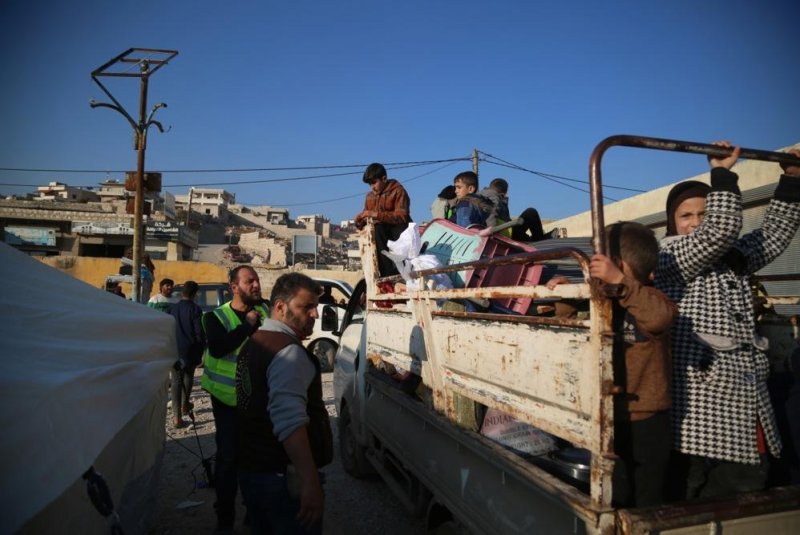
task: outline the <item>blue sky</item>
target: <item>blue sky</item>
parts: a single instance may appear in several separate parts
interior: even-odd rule
[[[88,99],[106,100],[89,73],[129,47],[175,49],[180,55],[150,78],[149,104],[167,102],[155,117],[172,128],[165,134],[150,130],[146,169],[162,171],[166,190],[185,194],[189,185],[215,184],[235,193],[239,203],[287,206],[292,215],[323,213],[335,222],[354,216],[363,206],[362,166],[372,162],[411,162],[470,157],[473,148],[524,168],[587,181],[589,154],[608,135],[631,134],[707,142],[724,138],[750,148],[777,149],[800,141],[800,75],[797,34],[800,1],[560,1],[298,1],[4,0],[0,2],[0,66],[2,73],[0,168],[110,171],[109,177],[123,179],[119,170],[136,169],[131,129],[123,117],[107,109],[90,109]],[[603,168],[605,185],[647,190],[705,171],[703,157],[618,148],[607,153]],[[501,175],[510,182],[511,212],[535,205],[547,219],[570,215],[589,208],[588,194],[522,171],[480,162],[482,182]],[[466,161],[389,170],[410,191],[414,220],[425,220],[435,193],[471,164]],[[31,188],[0,185],[0,193],[22,193],[54,179],[76,185],[93,185],[107,178],[105,173],[0,171],[1,184],[30,184]],[[138,114],[138,79],[105,79],[106,85],[132,114]],[[235,173],[229,169],[355,165],[354,168]],[[251,184],[232,183],[350,172],[347,176]],[[633,193],[606,188],[607,196],[620,200]],[[177,170],[221,170],[208,173],[181,173]]]

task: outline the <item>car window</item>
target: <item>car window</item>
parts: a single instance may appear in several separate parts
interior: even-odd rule
[[[356,286],[348,303],[344,318],[340,327],[342,332],[345,330],[347,326],[353,323],[363,323],[364,313],[364,304],[366,296],[366,282],[363,278]]]
[[[346,306],[352,292],[352,287],[345,283],[337,283],[326,281],[320,281],[316,281],[325,289],[330,289],[331,294],[334,303],[343,307]]]

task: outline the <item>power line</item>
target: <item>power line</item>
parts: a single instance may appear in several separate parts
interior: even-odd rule
[[[363,197],[365,193],[360,193],[331,199],[288,204],[282,203],[274,203],[277,205],[284,207],[292,207],[316,204],[323,204],[345,200],[354,198]],[[456,161],[452,161],[440,167],[400,182],[404,184],[424,177],[442,170],[456,163]]]
[[[303,166],[259,168],[202,169],[182,169],[148,170],[152,172],[170,173],[174,174],[183,173],[237,173],[305,170],[359,168],[364,168],[369,164],[348,164],[345,165]],[[73,169],[18,168],[6,167],[0,167],[0,171],[31,172],[70,173],[98,174],[123,173],[130,171],[130,169],[123,170]],[[406,167],[469,160],[469,157],[447,159],[385,163],[386,168],[393,167]]]
[[[541,177],[549,179],[557,179],[584,184],[588,184],[588,180],[581,180],[533,170],[527,169],[487,153],[481,151],[481,154],[507,164],[506,166],[534,174]],[[603,183],[603,188],[615,189],[639,193],[644,193],[646,190],[611,185]],[[487,163],[498,165],[501,164],[487,160],[483,160]]]
[[[486,153],[481,153],[504,163],[493,162],[488,160],[483,159],[487,163],[518,170],[530,173],[541,177],[566,187],[585,193],[589,193],[589,190],[577,187],[553,177],[536,171],[531,170],[501,159]],[[617,201],[617,199],[604,195],[604,198],[611,201]],[[569,180],[575,180],[574,178]]]

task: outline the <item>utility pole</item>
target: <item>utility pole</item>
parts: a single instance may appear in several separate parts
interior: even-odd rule
[[[192,206],[193,194],[194,187],[190,187],[189,193],[188,206],[186,216],[186,220],[185,225],[189,228],[189,224],[191,215]]]
[[[473,172],[477,175],[479,175],[479,163],[478,150],[475,148],[472,153],[472,168]]]
[[[178,54],[176,50],[131,48],[112,59],[91,73],[92,78],[114,104],[90,101],[90,107],[94,108],[101,107],[108,108],[118,112],[126,118],[134,131],[135,141],[134,147],[137,152],[137,166],[134,205],[134,229],[132,259],[133,292],[135,301],[141,302],[144,296],[141,295],[141,274],[140,269],[143,253],[143,226],[142,221],[145,185],[145,156],[147,132],[150,126],[154,125],[163,133],[164,129],[160,122],[152,118],[159,108],[166,107],[166,103],[159,103],[154,106],[149,115],[146,114],[148,85],[149,77]],[[139,121],[135,121],[131,116],[100,81],[98,77],[140,77]],[[131,64],[139,65],[139,73],[134,73],[129,70]],[[157,188],[160,192],[160,183]]]

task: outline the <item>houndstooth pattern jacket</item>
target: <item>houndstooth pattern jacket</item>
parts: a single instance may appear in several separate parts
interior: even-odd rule
[[[770,203],[761,228],[737,239],[742,225],[742,206],[735,173],[719,167],[711,172],[712,190],[707,197],[704,221],[691,235],[667,237],[662,242],[655,282],[679,307],[679,314],[672,331],[673,366],[673,402],[672,415],[674,448],[684,453],[740,463],[759,464],[756,428],[757,418],[761,422],[770,453],[780,455],[781,445],[766,384],[770,369],[766,355],[767,343],[756,334],[752,298],[748,282],[749,276],[771,262],[788,246],[800,224],[800,178],[783,176]],[[721,259],[733,247],[742,254],[745,266],[736,273]]]

